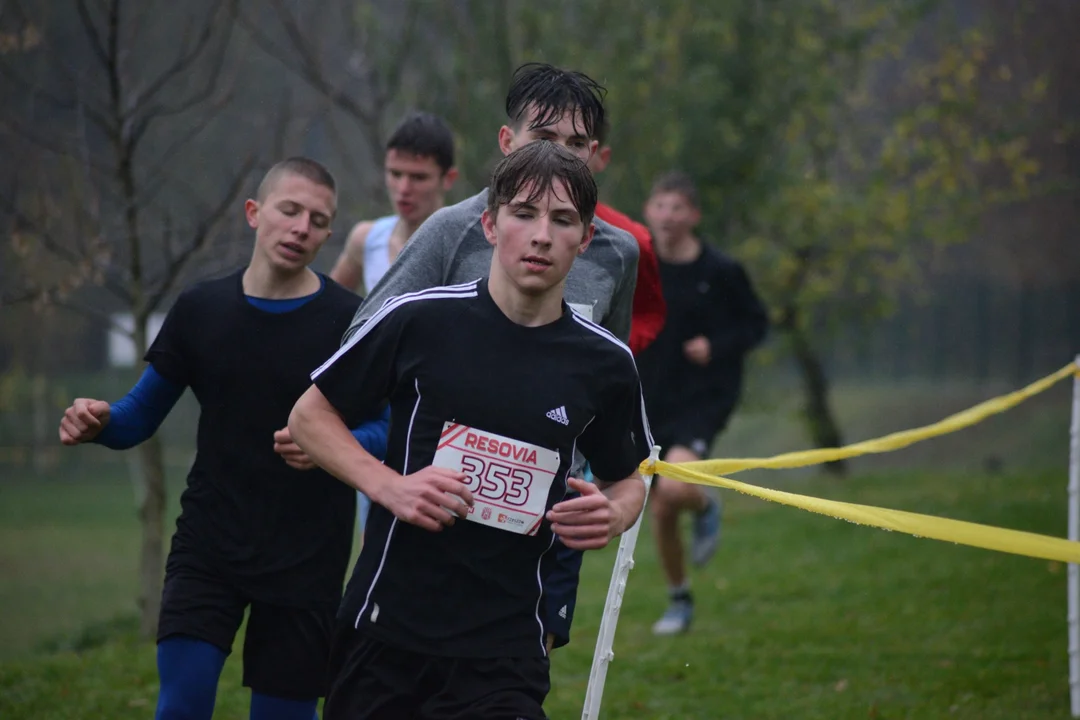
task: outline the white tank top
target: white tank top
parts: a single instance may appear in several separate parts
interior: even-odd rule
[[[391,263],[389,256],[389,241],[398,220],[396,214],[375,220],[365,240],[364,253],[364,278],[365,294],[369,294],[389,268]]]

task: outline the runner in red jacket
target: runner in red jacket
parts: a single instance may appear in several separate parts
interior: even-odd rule
[[[628,232],[637,240],[640,250],[636,288],[633,299],[631,332],[629,342],[632,352],[636,355],[646,348],[658,335],[663,327],[666,316],[666,306],[661,287],[658,262],[650,233],[646,227],[608,205],[599,202],[595,213],[600,219]],[[596,136],[599,144],[588,165],[594,176],[602,172],[610,162],[611,148],[606,142],[609,127],[606,119]]]

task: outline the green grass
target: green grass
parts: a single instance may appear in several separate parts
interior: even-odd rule
[[[648,628],[664,607],[665,593],[647,527],[643,531],[620,621],[603,704],[603,718],[794,718],[816,720],[879,718],[1002,720],[1068,718],[1064,566],[873,530],[728,493],[723,545],[712,563],[692,576],[699,609],[692,633],[677,638],[653,638]],[[6,480],[0,486],[0,718],[147,718],[157,697],[153,646],[135,641],[131,622],[137,532],[129,483],[115,472],[73,480]],[[765,476],[770,485],[823,496],[953,517],[1061,536],[1065,530],[1065,477],[1063,472],[989,475],[953,472],[887,472],[844,481],[798,480],[778,473]],[[580,717],[592,652],[615,549],[611,548],[586,556],[573,642],[553,657],[553,689],[546,708],[553,719]],[[246,718],[247,693],[239,687],[239,653],[228,660],[215,718]]]

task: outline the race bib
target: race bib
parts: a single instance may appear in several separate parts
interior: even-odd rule
[[[548,495],[560,464],[560,454],[556,451],[469,427],[462,424],[445,422],[433,465],[462,472],[467,476],[467,485],[474,498],[474,506],[468,509],[466,519],[519,534],[536,535],[544,516]]]

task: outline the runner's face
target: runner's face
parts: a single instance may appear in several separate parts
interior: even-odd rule
[[[500,146],[505,156],[528,143],[540,140],[547,140],[563,146],[587,163],[596,149],[597,142],[588,138],[585,134],[585,126],[578,111],[563,114],[556,122],[542,127],[531,128],[537,116],[536,107],[531,107],[522,120],[514,126],[504,126],[500,131]]]
[[[586,227],[581,216],[569,199],[569,195],[562,180],[556,180],[548,194],[528,203],[532,188],[527,185],[510,204],[499,207],[495,219],[486,210],[481,221],[487,238],[495,247],[499,266],[514,286],[527,295],[540,295],[562,284],[575,258],[584,252],[592,238],[593,228],[591,223]]]
[[[659,192],[650,197],[645,206],[645,219],[653,236],[658,242],[668,244],[682,239],[692,234],[700,218],[700,213],[681,192]]]
[[[437,209],[442,206],[444,194],[452,181],[448,173],[444,173],[434,158],[430,156],[421,156],[394,149],[389,149],[385,159],[385,180],[388,193],[396,214],[409,225],[419,225]]]
[[[286,272],[302,270],[313,261],[318,251],[330,235],[332,219],[336,208],[335,191],[299,175],[286,173],[278,179],[262,202],[248,200],[244,206],[249,225],[256,231],[256,254],[262,257],[271,267]]]

